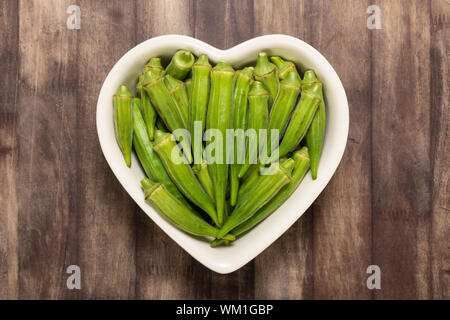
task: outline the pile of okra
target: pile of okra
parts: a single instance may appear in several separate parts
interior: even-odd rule
[[[263,52],[259,53],[255,67],[248,66],[236,71],[229,63],[220,61],[213,67],[205,53],[196,57],[188,50],[178,50],[164,69],[159,57],[152,57],[139,75],[135,90],[137,97],[125,86],[121,85],[113,97],[114,119],[116,137],[127,166],[131,167],[131,154],[133,148],[147,177],[141,181],[146,200],[177,227],[191,234],[212,238],[211,246],[228,245],[239,235],[251,229],[279,208],[296,189],[309,169],[314,180],[317,176],[318,165],[324,139],[326,114],[322,85],[312,69],[305,71],[302,78],[293,62],[284,60],[278,56],[269,56]],[[257,137],[251,140],[245,135],[244,147],[233,139],[231,158],[237,157],[237,148],[243,153],[243,161],[229,161],[229,154],[225,152],[219,153],[217,157],[225,161],[210,160],[206,152],[211,141],[206,133],[213,128],[225,138],[229,129],[255,130]],[[267,129],[265,137],[258,137],[264,130],[259,129]],[[256,152],[256,156],[250,156],[252,146]],[[272,132],[280,132],[274,138]],[[267,161],[262,162],[262,154]]]

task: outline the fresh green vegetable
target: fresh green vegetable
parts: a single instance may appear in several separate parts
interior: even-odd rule
[[[167,190],[176,198],[185,204],[186,206],[191,207],[189,204],[169,177],[158,155],[153,149],[153,144],[149,139],[143,117],[141,111],[140,100],[136,98],[132,100],[133,114],[133,125],[134,129],[133,140],[133,145],[139,160],[147,176],[148,177],[153,180],[164,184]]]
[[[143,72],[144,74],[148,72],[150,72],[151,75],[156,78],[158,77],[162,77],[164,75],[165,71],[161,63],[161,59],[158,57],[153,57],[155,58],[151,58],[149,62],[145,65]]]
[[[183,155],[179,149],[172,134],[157,130],[155,134],[155,140],[154,149],[158,154],[167,172],[180,191],[194,204],[205,211],[213,220],[218,225],[219,225],[215,208],[213,203],[206,192],[203,188],[189,165],[183,161]]]
[[[208,169],[208,165],[206,161],[203,161],[202,165],[201,165],[200,170],[193,166],[193,170],[203,187],[210,197],[213,202],[215,201],[214,189],[212,180]]]
[[[125,160],[127,166],[130,167],[131,165],[131,153],[133,133],[133,115],[131,106],[131,102],[134,97],[130,91],[125,85],[120,85],[113,97],[113,107],[114,123],[116,138]]]
[[[249,106],[248,117],[248,129],[252,129],[256,131],[256,142],[250,137],[248,138],[246,152],[246,162],[241,166],[238,176],[241,179],[252,165],[257,163],[257,158],[261,151],[261,146],[259,142],[261,129],[266,129],[268,125],[268,120],[269,116],[268,112],[269,93],[264,87],[262,83],[258,81],[254,81],[251,85],[248,95]]]
[[[306,136],[306,145],[308,146],[311,160],[311,174],[314,181],[317,177],[319,161],[323,145],[325,135],[326,119],[326,111],[324,99],[323,94],[323,88],[319,93],[321,101],[308,130]],[[313,71],[311,70],[305,74],[304,80],[302,82],[302,90],[305,91],[309,90],[314,87],[314,84],[318,81]]]
[[[163,184],[152,181],[148,179],[143,179],[141,182],[145,195],[145,199],[152,204],[174,224],[181,229],[191,234],[203,236],[218,237],[218,229],[210,225],[196,214],[193,210],[187,207],[170,193]],[[228,240],[234,240],[234,236],[230,235],[226,235],[221,238]]]
[[[198,57],[198,58],[192,68],[192,90],[191,97],[190,122],[190,133],[194,158],[194,166],[199,170],[202,162],[202,147],[203,133],[205,129],[206,121],[205,122],[207,111],[210,81],[210,75],[211,67],[207,55],[203,54]],[[195,137],[195,123],[196,121],[201,123],[200,128],[200,134]]]
[[[141,100],[141,109],[142,113],[146,126],[149,138],[152,142],[154,140],[154,136],[155,126],[157,115],[148,95],[142,86],[143,75],[139,75],[139,81],[137,85],[137,93]]]
[[[279,88],[279,82],[277,72],[277,68],[274,64],[270,62],[266,53],[262,52],[258,54],[257,63],[255,68],[254,73],[255,80],[262,82],[268,90],[270,95],[269,105],[271,108],[277,96]]]
[[[192,53],[186,50],[178,50],[174,55],[170,63],[166,69],[166,73],[179,80],[183,80],[187,76],[193,65],[195,61],[195,59]]]
[[[191,103],[192,91],[192,87],[193,83],[192,82],[192,78],[189,78],[184,81],[189,102],[190,103]]]
[[[159,116],[164,122],[166,126],[176,137],[183,149],[183,151],[189,163],[192,162],[192,157],[189,139],[187,135],[175,129],[183,129],[187,127],[187,124],[179,112],[180,108],[170,95],[170,94],[163,82],[163,78],[158,76],[154,76],[150,70],[144,74],[143,81],[143,86],[145,90],[149,95],[156,110]]]
[[[234,137],[234,163],[230,165],[230,202],[233,207],[236,204],[239,187],[239,180],[238,176],[241,164],[245,162],[245,140],[244,131],[247,127],[247,122],[248,96],[251,82],[253,78],[253,67],[247,67],[242,70],[238,70],[235,74],[233,100],[233,125],[234,133],[238,134],[237,130],[242,130],[242,141],[238,141],[239,137]],[[242,156],[242,159],[238,158]]]
[[[170,95],[175,102],[176,106],[178,107],[178,111],[181,116],[182,120],[187,126],[183,128],[188,130],[189,123],[188,118],[189,120],[189,101],[184,82],[176,79],[170,75],[166,75],[163,80],[164,84],[169,92]]]
[[[230,64],[223,62],[219,62],[211,71],[211,90],[208,109],[206,128],[219,130],[223,137],[226,138],[226,130],[231,128],[232,100],[234,71]],[[228,176],[227,151],[223,150],[221,160],[217,154],[216,163],[210,163],[209,167],[214,184],[214,189],[216,200],[217,215],[219,226],[223,223]],[[225,150],[225,143],[222,144]]]
[[[291,171],[293,170],[294,162],[291,158],[280,165],[277,163],[272,165],[269,169],[274,171],[269,175],[261,175],[261,176],[252,192],[240,199],[230,216],[218,233],[218,238],[220,238],[227,234],[233,229],[253,216],[258,210],[275,196],[280,190],[284,186],[290,182],[291,178]]]
[[[294,63],[290,61],[284,61],[281,57],[277,56],[273,56],[269,58],[276,66],[278,70],[278,78],[282,80],[286,78],[290,72],[295,72],[298,76],[299,80],[301,78],[298,74],[296,67]]]

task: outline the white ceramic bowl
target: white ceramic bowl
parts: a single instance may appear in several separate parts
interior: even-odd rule
[[[201,263],[210,269],[223,274],[235,271],[253,259],[285,232],[309,207],[329,182],[341,159],[346,145],[349,123],[349,115],[348,104],[344,88],[337,74],[328,61],[317,51],[306,43],[294,37],[283,35],[268,35],[254,38],[227,50],[219,50],[199,40],[187,36],[167,35],[150,39],[138,45],[129,51],[117,62],[109,73],[100,91],[97,107],[97,127],[100,144],[108,164],[124,188],[147,215],[178,244]],[[325,140],[319,167],[318,179],[314,181],[308,173],[301,184],[291,197],[275,212],[251,231],[242,236],[229,247],[210,248],[209,243],[181,231],[167,221],[145,201],[139,182],[145,176],[134,154],[131,168],[127,168],[115,139],[113,120],[112,96],[120,84],[128,85],[130,89],[134,87],[138,74],[150,57],[161,56],[169,58],[179,49],[187,49],[198,55],[205,52],[213,63],[223,60],[229,62],[236,68],[256,60],[257,54],[262,50],[271,55],[278,55],[295,62],[302,69],[314,69],[318,77],[324,84],[327,113],[327,123]]]

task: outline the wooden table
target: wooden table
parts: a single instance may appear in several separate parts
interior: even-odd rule
[[[279,299],[354,299],[450,299],[449,178],[449,0],[421,0],[225,1],[165,1],[73,0],[56,1],[6,0],[0,2],[0,232],[0,298],[41,299]],[[104,78],[115,62],[133,46],[153,36],[170,33],[191,35],[220,48],[227,48],[258,35],[280,33],[296,36],[318,49],[331,62],[345,85],[350,107],[350,132],[345,155],[333,179],[308,212],[269,248],[242,269],[229,275],[220,275],[206,269],[175,244],[137,207],[112,174],[100,150],[95,123],[96,100]],[[66,286],[68,265],[78,265],[81,269],[81,290],[69,290]],[[381,270],[381,289],[369,290],[366,285],[369,265],[378,265]],[[81,7],[81,29],[67,29],[68,8],[72,3]],[[381,10],[381,29],[369,29],[367,7],[376,3]]]

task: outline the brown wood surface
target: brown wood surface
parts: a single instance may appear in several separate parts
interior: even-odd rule
[[[449,85],[450,4],[448,0],[398,0],[380,1],[358,0],[283,1],[257,0],[150,1],[82,0],[75,2],[81,9],[81,30],[70,30],[66,27],[68,0],[8,0],[0,2],[0,88],[0,274],[0,299],[322,299],[450,299],[450,284]],[[331,182],[304,216],[270,247],[245,267],[229,275],[220,275],[208,270],[183,251],[138,208],[116,180],[101,153],[95,126],[96,100],[102,83],[113,64],[133,46],[153,36],[170,33],[191,35],[220,48],[227,48],[258,35],[282,32],[303,39],[324,54],[334,67],[346,88],[350,109],[350,130],[346,153]],[[82,273],[82,290],[67,290],[65,269],[72,264],[80,266]],[[366,7],[376,3],[382,12],[382,30],[368,30]],[[381,290],[369,290],[366,286],[368,265],[379,265],[381,269]]]

